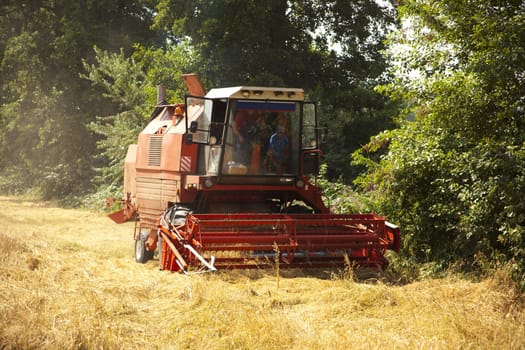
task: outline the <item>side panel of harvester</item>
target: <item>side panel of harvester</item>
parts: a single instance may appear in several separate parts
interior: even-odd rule
[[[170,204],[184,202],[182,187],[184,180],[184,174],[194,172],[196,167],[197,145],[187,145],[183,143],[183,135],[169,133],[162,135],[142,133],[139,138],[136,169],[136,193],[138,209],[142,225],[151,228],[156,228],[159,216]]]
[[[138,224],[138,232],[156,231],[159,217],[162,212],[173,203],[192,202],[196,194],[184,190],[186,174],[195,173],[197,166],[198,145],[185,143],[183,139],[187,128],[186,115],[183,104],[165,104],[166,92],[165,87],[159,86],[158,91],[158,102],[148,124],[138,137],[138,143],[129,146],[125,160],[123,209],[109,216],[119,224],[136,216]],[[192,74],[186,74],[183,78],[190,92],[198,96],[204,96],[204,90],[198,78]],[[137,241],[138,236],[136,228],[134,236]]]
[[[137,210],[140,217],[140,229],[147,228],[151,230],[156,230],[160,214],[173,203],[192,202],[194,194],[184,190],[185,175],[195,173],[197,165],[197,145],[184,143],[185,124],[172,115],[174,108],[170,106],[166,106],[156,119],[150,122],[148,126],[143,130],[139,136],[137,145],[131,145],[128,150],[125,167],[125,192],[131,194],[131,201]]]

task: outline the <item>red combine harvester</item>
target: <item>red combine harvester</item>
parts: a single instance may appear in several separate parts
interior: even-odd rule
[[[322,193],[315,183],[320,163],[320,130],[317,125],[316,104],[305,101],[303,89],[246,86],[212,89],[206,95],[198,78],[192,74],[183,76],[190,93],[183,104],[167,104],[161,102],[156,106],[149,123],[139,136],[137,144],[130,145],[126,157],[123,209],[109,216],[118,223],[136,217],[134,236],[136,261],[142,264],[153,257],[154,250],[158,248],[161,269],[189,273],[212,271],[221,268],[250,268],[271,266],[278,262],[281,267],[320,267],[341,266],[348,260],[361,266],[386,267],[387,261],[384,256],[387,249],[398,250],[400,245],[399,228],[374,214],[357,214],[341,215],[331,214],[322,201]],[[159,87],[159,101],[164,101],[164,91]]]

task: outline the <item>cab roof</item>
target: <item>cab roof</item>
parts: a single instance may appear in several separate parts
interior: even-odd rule
[[[255,100],[259,99],[263,100],[267,100],[300,101],[304,101],[304,90],[299,88],[262,87],[246,86],[237,86],[239,87],[216,88],[209,91],[205,97],[214,99],[221,98],[248,99]]]

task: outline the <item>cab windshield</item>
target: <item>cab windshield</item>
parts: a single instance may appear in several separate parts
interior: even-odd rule
[[[293,175],[298,174],[300,147],[300,104],[295,102],[244,100],[233,100],[229,110],[222,174],[229,175]]]

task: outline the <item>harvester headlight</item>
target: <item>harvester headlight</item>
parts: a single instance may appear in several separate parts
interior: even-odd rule
[[[251,94],[250,93],[248,90],[242,90],[241,92],[242,96],[247,97]]]
[[[299,188],[304,188],[305,184],[303,180],[302,179],[298,179],[296,182],[296,187]]]

